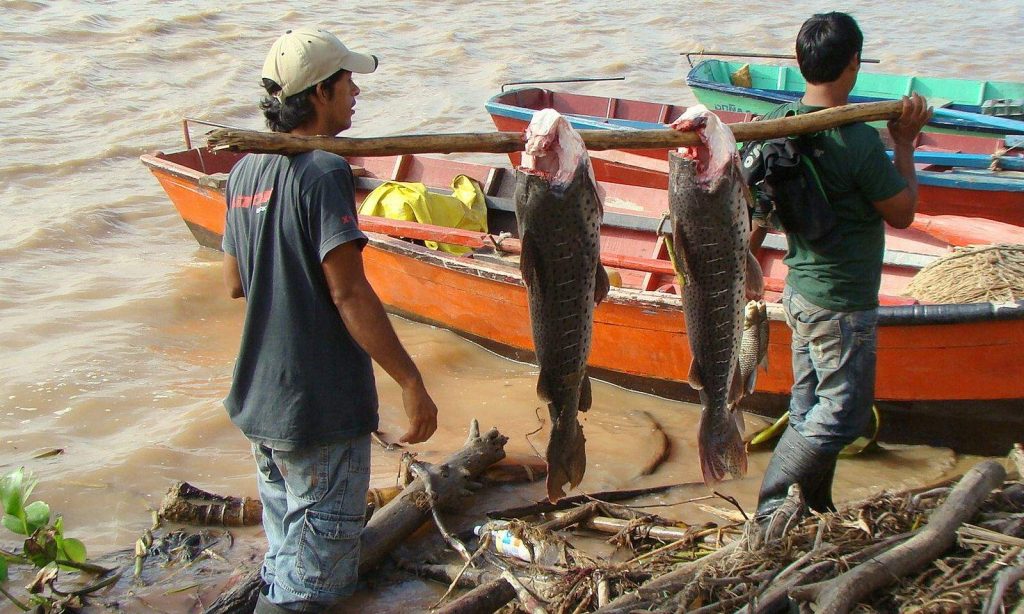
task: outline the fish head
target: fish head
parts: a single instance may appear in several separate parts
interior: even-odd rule
[[[730,129],[713,113],[703,105],[696,105],[688,108],[686,112],[672,124],[673,128],[682,131],[693,131],[697,133],[701,141],[700,145],[679,148],[680,155],[696,162],[697,182],[711,190],[716,189],[719,183],[727,176],[729,168],[738,160],[738,156],[735,139]]]
[[[767,320],[767,314],[766,303],[762,300],[750,300],[746,305],[744,311],[744,328],[749,328],[759,326]]]
[[[554,185],[568,185],[572,180],[580,164],[587,164],[591,180],[596,184],[587,153],[585,144],[580,136],[563,116],[553,109],[548,108],[536,112],[525,132],[525,149],[519,169],[523,172],[541,176],[547,179]]]
[[[746,325],[751,325],[755,323],[759,317],[759,311],[757,301],[751,300],[746,304],[744,312],[744,317]]]

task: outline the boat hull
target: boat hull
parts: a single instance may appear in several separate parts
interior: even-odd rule
[[[953,447],[965,453],[1002,454],[1024,428],[1024,382],[1019,376],[1019,349],[1024,343],[1024,305],[990,316],[980,312],[967,318],[926,311],[936,306],[886,307],[880,319],[876,396],[884,415],[882,436],[885,440]],[[534,357],[526,291],[516,266],[499,260],[458,257],[372,231],[364,256],[365,273],[389,311],[410,319],[442,327],[515,360],[532,361]],[[692,402],[698,397],[686,381],[691,358],[679,298],[667,293],[615,288],[596,309],[591,353],[588,364],[594,376],[635,390]],[[144,158],[200,244],[219,250],[225,212],[223,180],[150,156]],[[771,305],[769,371],[758,376],[756,393],[746,400],[744,408],[770,417],[785,411],[792,380],[790,364],[790,334],[777,305]],[[985,425],[985,436],[969,435],[975,425]],[[378,223],[363,216],[361,224]]]

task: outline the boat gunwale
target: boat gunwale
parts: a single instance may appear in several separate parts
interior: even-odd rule
[[[879,307],[879,327],[898,326],[953,325],[966,323],[1024,319],[1024,300],[1013,304],[1003,305],[990,303],[893,305]],[[497,281],[523,286],[517,267],[510,263],[507,267],[439,252],[384,234],[367,232],[376,247],[440,266],[450,270],[481,276],[486,275]],[[677,310],[681,308],[681,299],[676,295],[631,288],[613,288],[608,299],[617,303]],[[203,148],[191,148],[140,156],[141,161],[152,169],[167,172],[202,187],[203,179],[212,175],[170,160],[165,156],[175,153],[183,153]],[[771,320],[784,320],[781,304],[769,302],[769,315]],[[218,185],[206,185],[207,188],[223,196],[223,189]],[[495,236],[488,233],[478,233],[482,243]],[[432,225],[415,224],[422,228]],[[645,219],[643,216],[628,216]]]

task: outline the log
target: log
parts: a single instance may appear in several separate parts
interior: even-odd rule
[[[179,481],[170,487],[163,499],[159,511],[159,517],[168,521],[189,524],[237,527],[242,526],[253,526],[261,523],[262,507],[260,500],[247,497],[221,496],[200,489],[186,482]]]
[[[490,614],[497,611],[514,599],[517,592],[505,578],[498,578],[487,583],[480,585],[441,608],[434,610],[434,614]]]
[[[379,564],[392,550],[427,521],[431,514],[431,505],[424,490],[424,483],[416,478],[399,495],[376,512],[362,531],[359,574],[366,574]],[[467,484],[492,464],[504,457],[504,448],[507,438],[494,429],[482,436],[475,419],[471,424],[469,437],[463,447],[440,465],[426,467],[431,474],[433,490],[436,497],[435,505],[443,506],[468,493]],[[257,570],[247,576],[229,591],[223,594],[206,610],[206,614],[248,614],[252,612],[262,581]]]
[[[223,128],[212,131],[207,143],[212,149],[284,154],[288,155],[314,150],[322,150],[340,155],[383,156],[409,154],[470,152],[507,153],[525,150],[523,134],[518,132],[424,134],[365,138],[310,136]],[[885,101],[839,106],[811,113],[764,121],[734,123],[729,125],[737,141],[761,140],[816,132],[848,123],[894,119],[902,113],[902,101]],[[691,146],[701,144],[697,133],[667,129],[663,130],[578,130],[588,150],[645,149]]]
[[[261,566],[259,564],[254,568],[242,571],[239,579],[233,583],[229,583],[227,591],[223,593],[205,610],[206,614],[217,613],[248,614],[254,611],[261,588],[264,584],[261,575]]]
[[[931,514],[927,525],[911,538],[874,558],[868,560],[847,572],[825,583],[818,584],[811,590],[794,589],[790,594],[791,598],[814,602],[815,613],[846,613],[871,593],[931,563],[955,544],[957,527],[974,516],[991,491],[1003,483],[1006,473],[1005,468],[995,461],[986,461],[973,467],[953,489],[944,503]]]
[[[461,564],[440,564],[418,563],[406,561],[398,561],[398,567],[403,570],[414,574],[420,577],[448,585],[455,583],[456,588],[474,589],[497,578],[498,574],[488,569],[476,568],[466,568]]]
[[[385,556],[425,522],[431,516],[431,507],[424,491],[424,483],[417,478],[405,488],[401,494],[378,511],[364,529],[361,538],[360,574],[365,573],[381,562]],[[467,482],[479,476],[485,469],[505,457],[504,446],[508,439],[494,428],[482,437],[479,433],[479,427],[474,419],[469,436],[463,448],[440,465],[428,468],[433,476],[433,488],[437,497],[435,504],[441,507],[468,493]]]
[[[158,513],[161,519],[170,522],[203,526],[221,526],[232,527],[261,525],[262,521],[262,501],[247,497],[222,496],[198,488],[186,482],[177,482],[169,488],[163,499]],[[400,486],[368,489],[367,496],[366,518],[371,517],[375,510],[379,509],[402,491]]]
[[[544,531],[556,531],[561,530],[578,523],[584,522],[593,517],[597,512],[601,504],[595,500],[581,505],[559,515],[555,518],[540,525],[538,528]]]

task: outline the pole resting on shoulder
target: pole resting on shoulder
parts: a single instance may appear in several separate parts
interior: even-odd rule
[[[234,129],[218,129],[210,133],[207,145],[214,150],[229,150],[289,155],[315,150],[321,150],[345,156],[385,156],[409,154],[470,152],[507,153],[525,150],[524,134],[519,132],[421,134],[363,138],[308,136]],[[811,133],[850,123],[886,120],[898,117],[902,112],[902,100],[845,105],[794,116],[762,121],[728,123],[737,142],[760,140]],[[633,149],[652,149],[693,146],[701,144],[697,132],[684,132],[666,128],[661,130],[578,130],[588,150]]]

